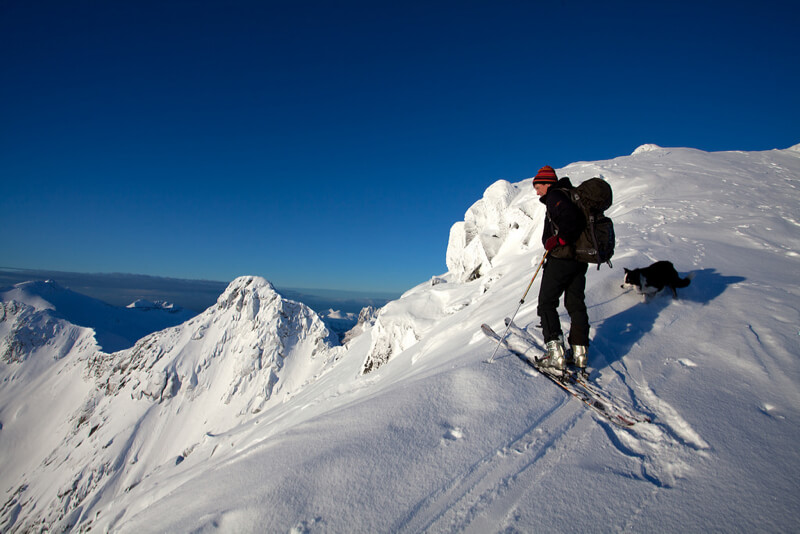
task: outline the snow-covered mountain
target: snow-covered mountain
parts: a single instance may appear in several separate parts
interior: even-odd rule
[[[328,309],[320,315],[324,323],[334,332],[338,335],[340,339],[344,337],[346,333],[355,327],[359,321],[359,314],[352,312],[344,312],[340,310]]]
[[[0,517],[2,531],[233,532],[328,532],[731,531],[793,531],[800,522],[798,440],[800,436],[800,296],[797,289],[800,276],[800,147],[762,152],[718,152],[644,145],[630,156],[604,161],[575,163],[557,172],[576,183],[600,175],[614,187],[613,217],[618,240],[613,269],[590,270],[586,297],[593,329],[590,359],[596,384],[653,419],[626,430],[610,425],[502,349],[492,365],[485,362],[495,345],[479,332],[482,321],[502,331],[503,318],[515,310],[540,258],[543,209],[528,180],[495,182],[452,228],[446,252],[448,270],[363,318],[342,346],[313,310],[280,296],[263,278],[245,277],[233,281],[214,306],[182,324],[148,335],[126,350],[104,353],[95,343],[93,330],[58,317],[33,316],[50,301],[23,304],[4,293],[1,329],[6,354],[0,368],[0,487],[6,494]],[[620,286],[623,267],[640,267],[665,259],[694,279],[676,301],[664,294],[648,300]],[[515,321],[538,337],[535,282]]]
[[[117,491],[128,491],[161,465],[180,463],[209,436],[227,431],[259,412],[274,395],[284,401],[321,373],[336,359],[338,343],[316,314],[302,304],[282,299],[265,279],[244,276],[232,282],[214,306],[183,324],[147,335],[129,349],[109,354],[90,341],[93,331],[62,321],[50,330],[68,333],[49,337],[40,328],[41,343],[31,343],[27,356],[14,351],[3,371],[1,439],[8,436],[29,440],[47,427],[49,436],[37,454],[29,454],[30,449],[18,449],[18,459],[3,446],[7,461],[2,466],[3,480],[16,480],[14,504],[4,510],[7,528],[15,526],[27,503],[40,501],[47,506],[36,506],[35,520],[20,523],[22,530],[45,527],[69,528],[84,512],[87,500],[95,507],[109,498],[112,503]],[[74,295],[49,283],[52,292],[38,290],[37,306],[49,311],[52,302],[78,301]],[[36,380],[20,380],[13,365],[31,362],[51,367]],[[33,307],[12,299],[3,303],[8,318],[1,324],[11,326],[10,319],[18,323]],[[37,419],[18,422],[20,406],[36,405]],[[19,328],[5,328],[4,345],[18,348]],[[29,285],[20,284],[3,297],[18,297]],[[62,402],[54,417],[39,414]],[[88,298],[82,301],[90,308],[98,302]]]
[[[33,311],[53,319],[62,319],[70,323],[94,330],[97,343],[101,349],[110,352],[130,347],[138,340],[152,332],[183,323],[195,315],[193,312],[165,303],[157,304],[139,299],[126,308],[116,307],[63,287],[56,282],[48,280],[22,283],[0,290],[0,300],[25,305]]]

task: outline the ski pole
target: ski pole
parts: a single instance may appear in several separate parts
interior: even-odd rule
[[[538,266],[520,301],[506,328],[497,345],[492,355],[488,361],[488,363],[492,363],[497,351],[502,343],[505,339],[509,330],[510,326],[524,301],[539,271],[544,263],[549,251],[545,251],[541,261]]]

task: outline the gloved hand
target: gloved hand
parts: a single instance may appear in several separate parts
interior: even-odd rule
[[[566,245],[566,241],[555,235],[548,238],[545,242],[544,246],[546,251],[550,251],[556,247]]]

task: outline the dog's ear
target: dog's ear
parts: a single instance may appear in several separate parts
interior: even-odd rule
[[[628,270],[630,269],[625,268],[624,267],[624,271],[626,274],[632,271]]]

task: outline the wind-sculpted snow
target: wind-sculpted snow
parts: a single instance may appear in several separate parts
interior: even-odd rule
[[[474,279],[489,271],[493,265],[493,261],[509,240],[515,245],[528,245],[533,231],[542,222],[534,220],[531,214],[533,207],[526,201],[517,201],[521,191],[520,186],[516,186],[504,180],[500,180],[488,187],[482,198],[472,205],[466,212],[464,221],[455,223],[451,229],[446,255],[446,263],[449,271],[463,281]]]
[[[455,223],[451,229],[446,255],[446,260],[449,271],[445,277],[434,277],[429,284],[408,292],[396,303],[390,303],[381,310],[371,333],[372,343],[363,368],[364,374],[373,371],[388,362],[393,356],[411,347],[441,319],[467,306],[476,298],[485,292],[498,275],[497,271],[480,282],[481,289],[472,299],[452,298],[452,287],[439,284],[477,280],[501,265],[505,259],[529,251],[539,243],[538,235],[541,231],[541,221],[530,216],[537,206],[523,189],[525,184],[514,185],[502,179],[488,187],[483,197],[467,210],[464,221]]]
[[[391,303],[385,307],[383,316],[379,314],[371,331],[372,342],[368,356],[364,364],[363,372],[368,373],[387,363],[394,354],[398,354],[412,346],[420,339],[420,335],[426,331],[425,310],[418,306],[414,306],[409,313],[404,312],[394,313]],[[408,300],[403,304],[408,306]],[[434,308],[434,318],[436,310]]]
[[[464,221],[458,222],[452,226],[446,253],[446,260],[449,271],[446,276],[432,278],[430,283],[408,292],[397,303],[390,303],[381,310],[371,333],[372,343],[363,368],[364,374],[373,371],[388,362],[391,358],[416,344],[440,319],[464,308],[486,291],[498,274],[498,270],[480,282],[480,291],[471,299],[453,298],[452,286],[439,285],[455,282],[470,282],[480,278],[502,264],[505,259],[526,252],[537,246],[541,220],[534,221],[531,214],[537,206],[523,189],[524,185],[514,185],[504,180],[499,180],[486,189],[484,196],[467,210]]]

